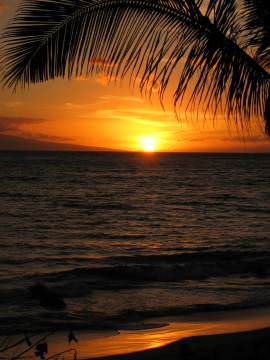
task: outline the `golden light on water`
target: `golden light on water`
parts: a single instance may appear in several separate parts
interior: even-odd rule
[[[157,149],[157,140],[155,136],[151,135],[147,136],[143,136],[139,138],[140,147],[142,151],[147,152],[155,152]]]

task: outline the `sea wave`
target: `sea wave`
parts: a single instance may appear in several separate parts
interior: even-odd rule
[[[41,273],[33,275],[33,280],[40,280],[57,282],[77,280],[79,282],[86,281],[99,288],[101,283],[105,288],[110,281],[127,282],[129,286],[135,283],[164,282],[177,282],[187,280],[201,280],[213,277],[217,278],[235,275],[242,276],[251,276],[261,278],[266,278],[270,276],[270,252],[260,252],[256,253],[249,251],[238,252],[236,251],[213,251],[205,253],[187,253],[168,255],[151,255],[119,256],[107,260],[107,265],[102,264],[91,266],[85,266],[75,267],[68,270],[51,272],[43,274]]]
[[[151,327],[152,324],[147,325],[150,319],[159,319],[164,324],[163,318],[190,315],[200,313],[239,310],[264,307],[269,305],[267,302],[262,301],[258,302],[234,303],[229,304],[209,303],[186,306],[165,307],[153,309],[142,310],[126,309],[112,316],[106,313],[90,311],[86,312],[81,312],[79,316],[65,312],[57,312],[57,314],[51,312],[33,313],[30,316],[23,312],[13,316],[7,315],[2,317],[0,327],[0,333],[5,335],[24,334],[25,332],[38,333],[48,331],[69,331],[71,325],[74,330],[102,331],[106,331],[110,330],[117,331],[134,327],[140,328]],[[157,321],[155,320],[152,327],[157,327]]]

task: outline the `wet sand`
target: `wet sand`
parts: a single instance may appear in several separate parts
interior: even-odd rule
[[[200,314],[173,319],[165,319],[155,320],[156,326],[167,321],[168,325],[151,329],[131,330],[123,330],[118,332],[98,333],[80,332],[76,334],[80,343],[71,345],[78,350],[78,359],[88,359],[99,358],[120,360],[171,359],[234,359],[270,359],[270,319],[270,308],[259,309],[225,312]],[[50,353],[58,352],[68,347],[64,341],[66,334],[58,334],[51,343]]]
[[[196,360],[246,360],[269,360],[270,356],[270,328],[239,333],[215,335],[201,336],[184,339],[162,347],[124,355],[118,355],[102,358],[104,360],[179,360],[183,359]]]

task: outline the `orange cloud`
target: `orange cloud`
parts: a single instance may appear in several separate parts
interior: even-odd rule
[[[46,121],[45,119],[25,117],[10,117],[0,116],[0,132],[5,132],[14,131],[18,130],[21,126],[25,125],[41,123]]]
[[[7,7],[6,4],[5,4],[2,2],[0,2],[0,14],[6,11]]]
[[[14,108],[15,108],[22,105],[24,103],[21,101],[2,101],[4,102],[0,102],[1,105],[11,109]]]
[[[99,66],[103,68],[111,68],[118,63],[108,62],[107,63],[104,59],[100,58],[94,58],[89,61],[89,65],[92,65]]]
[[[95,79],[96,83],[97,83],[104,86],[108,85],[109,83],[114,81],[117,80],[115,76],[109,76],[108,74],[104,73],[98,73],[95,77]]]
[[[91,78],[81,75],[77,76],[75,78],[76,81],[86,81],[90,79]]]
[[[104,96],[99,96],[98,99],[104,101],[108,102],[112,102],[112,103],[116,101],[127,102],[132,102],[139,103],[143,104],[143,100],[141,98],[128,96],[124,96],[106,95],[102,95]]]
[[[17,117],[10,117],[0,116],[0,137],[7,136],[15,136],[19,138],[28,139],[39,140],[48,142],[61,142],[74,141],[71,137],[60,136],[56,135],[50,135],[45,133],[37,132],[31,132],[31,125],[39,124],[48,121],[44,119],[39,118]],[[29,130],[25,130],[25,126],[30,126]],[[5,138],[8,139],[8,137]]]

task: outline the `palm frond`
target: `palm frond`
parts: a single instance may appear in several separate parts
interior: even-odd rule
[[[256,59],[262,66],[266,68],[270,68],[270,3],[262,0],[245,0],[244,5],[244,12],[247,18],[246,25],[246,31],[250,34],[248,39],[250,45],[256,48]]]
[[[85,74],[90,76],[96,72],[103,71],[111,78],[129,77],[131,85],[139,80],[141,92],[151,93],[157,89],[162,103],[167,88],[176,81],[173,102],[176,110],[183,105],[183,99],[188,98],[186,109],[202,109],[213,112],[213,118],[218,110],[227,112],[227,119],[231,119],[242,128],[249,128],[251,118],[264,118],[266,130],[270,128],[270,117],[266,109],[270,89],[269,74],[242,48],[239,35],[241,28],[237,19],[236,0],[76,0],[23,0],[16,16],[5,32],[3,42],[5,71],[3,79],[6,86],[15,87],[48,80],[52,78]]]

